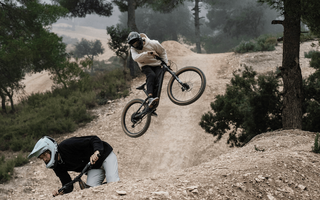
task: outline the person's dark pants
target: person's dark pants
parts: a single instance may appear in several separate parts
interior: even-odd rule
[[[162,70],[161,66],[149,66],[147,65],[142,67],[142,74],[143,72],[146,76],[147,94],[153,94],[153,97],[156,97],[157,95],[157,89],[160,73],[161,75]]]

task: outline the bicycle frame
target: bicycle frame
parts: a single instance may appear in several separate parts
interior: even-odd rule
[[[200,98],[203,93],[205,89],[206,83],[205,75],[199,68],[191,66],[183,67],[177,71],[173,71],[160,57],[156,57],[156,59],[160,60],[160,70],[158,66],[157,68],[158,80],[154,86],[153,95],[160,98],[162,90],[165,73],[169,72],[171,76],[166,78],[169,78],[167,89],[167,93],[170,100],[177,105],[182,106],[188,105],[196,101]],[[135,89],[139,90],[143,90],[147,97],[144,100],[139,98],[138,99],[134,99],[127,103],[122,112],[121,117],[121,125],[124,132],[129,136],[135,138],[142,136],[148,129],[150,125],[152,116],[157,116],[156,110],[159,105],[159,99],[157,103],[149,107],[149,102],[148,93],[146,87],[146,83],[145,83]]]
[[[161,61],[162,71],[160,74],[158,81],[157,96],[158,98],[159,96],[159,101],[157,105],[153,110],[155,110],[159,104],[160,103],[160,99],[163,82],[164,78],[165,72],[169,72],[181,85],[183,88],[183,89],[187,90],[188,89],[188,85],[183,84],[180,80],[171,69],[167,65],[161,58],[156,56],[156,59]],[[135,114],[135,118],[139,120],[143,118],[144,116],[148,114],[150,110],[148,109],[144,109],[140,114],[136,115]],[[143,90],[146,95],[147,96],[148,96],[147,91],[145,88],[146,83],[144,83],[144,84],[136,88],[139,90]],[[146,98],[139,108],[136,113],[138,113],[143,106],[144,105],[145,105],[148,99],[148,97],[146,97]],[[134,124],[136,123],[135,119],[131,119]]]

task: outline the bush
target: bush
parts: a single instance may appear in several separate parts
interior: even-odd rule
[[[315,138],[314,145],[312,148],[312,151],[315,153],[320,153],[319,137],[319,133],[317,133]]]
[[[308,51],[310,52],[304,52],[304,57],[307,58],[312,58],[313,54],[315,54],[319,51],[313,50]]]
[[[234,52],[239,53],[253,52],[262,51],[271,51],[275,50],[275,46],[277,45],[277,40],[275,36],[265,35],[261,35],[263,36],[260,36],[254,40],[246,41],[241,41],[241,43],[233,49]]]
[[[60,89],[63,95],[59,95],[58,89],[53,92],[48,92],[41,94],[33,94],[26,100],[22,104],[18,106],[19,112],[10,115],[2,116],[0,122],[0,126],[5,128],[0,130],[0,149],[5,150],[10,149],[14,151],[19,151],[21,150],[28,151],[32,150],[33,145],[29,144],[34,144],[33,139],[42,137],[44,135],[65,133],[74,131],[78,125],[83,122],[89,122],[94,118],[87,113],[87,103],[95,100],[95,96],[94,92],[90,92],[83,94],[78,91],[71,92],[70,90],[68,96],[63,96],[66,89]]]
[[[279,93],[280,82],[277,74],[271,72],[265,75],[260,75],[256,77],[257,73],[250,68],[244,65],[244,69],[241,74],[234,72],[234,76],[231,80],[231,84],[227,86],[226,93],[223,95],[218,95],[215,100],[211,105],[213,112],[209,112],[203,115],[200,122],[200,125],[206,132],[217,136],[217,140],[220,140],[223,134],[230,130],[228,141],[229,146],[242,146],[251,140],[255,136],[261,133],[281,128],[282,126],[281,109],[282,102],[280,92]]]
[[[320,126],[319,122],[320,118],[320,67],[320,52],[315,51],[311,55],[310,67],[314,68],[316,71],[303,81],[303,87],[305,99],[303,105],[303,129],[306,130],[315,132],[320,131]]]
[[[118,70],[109,71],[105,73],[101,73],[94,77],[86,77],[86,83],[81,79],[69,85],[68,88],[62,88],[56,87],[53,91],[42,93],[31,94],[29,97],[21,101],[16,107],[17,112],[10,114],[0,114],[0,150],[27,151],[31,151],[37,139],[45,135],[60,134],[74,131],[80,126],[91,121],[94,117],[89,114],[86,110],[92,108],[99,104],[103,104],[111,100],[129,95],[128,85],[130,77],[127,73],[123,74],[123,70],[117,69]]]
[[[241,43],[236,47],[234,49],[235,52],[238,53],[254,52],[256,47],[255,43],[252,41],[241,41]]]
[[[124,71],[120,69],[118,69],[102,74],[98,75],[96,78],[98,84],[94,88],[99,91],[96,97],[97,99],[97,103],[100,105],[106,104],[108,100],[111,100],[119,98],[128,96],[129,92],[128,87],[128,80],[130,80],[130,78],[128,70]]]
[[[300,42],[304,42],[314,40],[317,38],[313,33],[309,32],[301,34],[300,35]]]
[[[256,51],[271,51],[275,50],[275,46],[277,45],[277,41],[276,37],[268,35],[263,35],[259,37],[256,40]]]
[[[12,159],[6,161],[4,156],[2,155],[0,158],[0,183],[3,183],[9,180],[12,176],[14,168],[15,167],[21,166],[29,162],[28,161],[28,160],[24,154],[20,153],[19,153],[16,158]]]

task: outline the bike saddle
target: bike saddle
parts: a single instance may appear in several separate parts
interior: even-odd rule
[[[146,88],[144,88],[146,84],[145,82],[143,85],[137,87],[136,89],[140,90],[144,90]]]

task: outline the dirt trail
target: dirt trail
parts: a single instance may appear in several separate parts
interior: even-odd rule
[[[248,190],[252,194],[257,195],[247,186],[247,190],[241,189],[241,184],[249,183],[250,175],[244,176],[247,172],[253,175],[252,180],[261,173],[268,173],[257,170],[264,167],[272,168],[275,163],[280,166],[278,151],[282,156],[281,147],[286,145],[281,137],[275,138],[263,137],[259,139],[255,143],[266,149],[281,149],[262,156],[253,150],[252,143],[247,148],[230,150],[227,146],[224,138],[219,143],[214,143],[215,139],[200,128],[199,124],[202,114],[210,110],[210,104],[216,95],[224,93],[226,86],[232,76],[233,70],[241,68],[240,64],[246,64],[263,73],[281,65],[281,46],[278,46],[276,51],[268,52],[249,53],[240,55],[232,53],[214,54],[196,54],[177,42],[167,41],[162,44],[167,50],[169,59],[176,63],[179,68],[186,66],[195,66],[199,68],[205,73],[207,80],[207,87],[201,98],[193,104],[186,106],[179,106],[172,103],[168,98],[166,91],[169,75],[165,76],[160,104],[157,110],[158,117],[152,117],[151,125],[147,133],[138,138],[131,138],[125,135],[121,129],[120,120],[121,113],[126,103],[135,98],[144,98],[144,93],[134,89],[145,82],[145,78],[138,78],[132,81],[132,88],[129,96],[115,101],[110,104],[96,108],[92,112],[98,116],[95,120],[71,134],[67,134],[57,137],[58,142],[73,136],[96,135],[108,142],[113,146],[119,162],[119,170],[121,181],[112,185],[102,186],[81,191],[76,187],[76,191],[66,196],[59,197],[55,199],[144,199],[199,199],[212,195],[218,199],[246,199]],[[0,184],[0,199],[12,199],[16,200],[29,199],[50,199],[52,190],[61,186],[59,181],[51,170],[46,169],[44,163],[33,158],[29,164],[15,169],[15,178],[7,184]],[[299,136],[300,132],[291,138],[294,143],[298,142],[300,150],[307,151],[312,141],[312,136]],[[310,74],[313,70],[308,68],[308,60],[303,57],[303,52],[310,50],[310,43],[303,43],[301,49],[302,54],[300,59],[303,76]],[[262,194],[261,199],[272,199],[278,192],[262,192],[266,186],[253,187],[255,192]],[[33,89],[40,91],[36,86],[43,84],[42,80],[38,82],[34,79],[31,83],[35,84]],[[240,185],[234,186],[235,182],[241,174],[245,182],[237,181]],[[247,157],[250,157],[250,162],[256,162],[256,167],[249,165]],[[231,198],[230,190],[240,198]],[[126,195],[122,196],[116,191],[126,191]],[[276,171],[271,178],[277,181]],[[276,148],[269,141],[277,141]],[[273,170],[279,170],[288,173],[284,169],[277,168]],[[286,141],[292,140],[286,136]],[[309,174],[314,175],[312,169]],[[296,178],[294,183],[299,183]],[[196,188],[186,189],[191,186]],[[270,147],[265,145],[270,143]],[[70,173],[75,177],[75,173]]]

